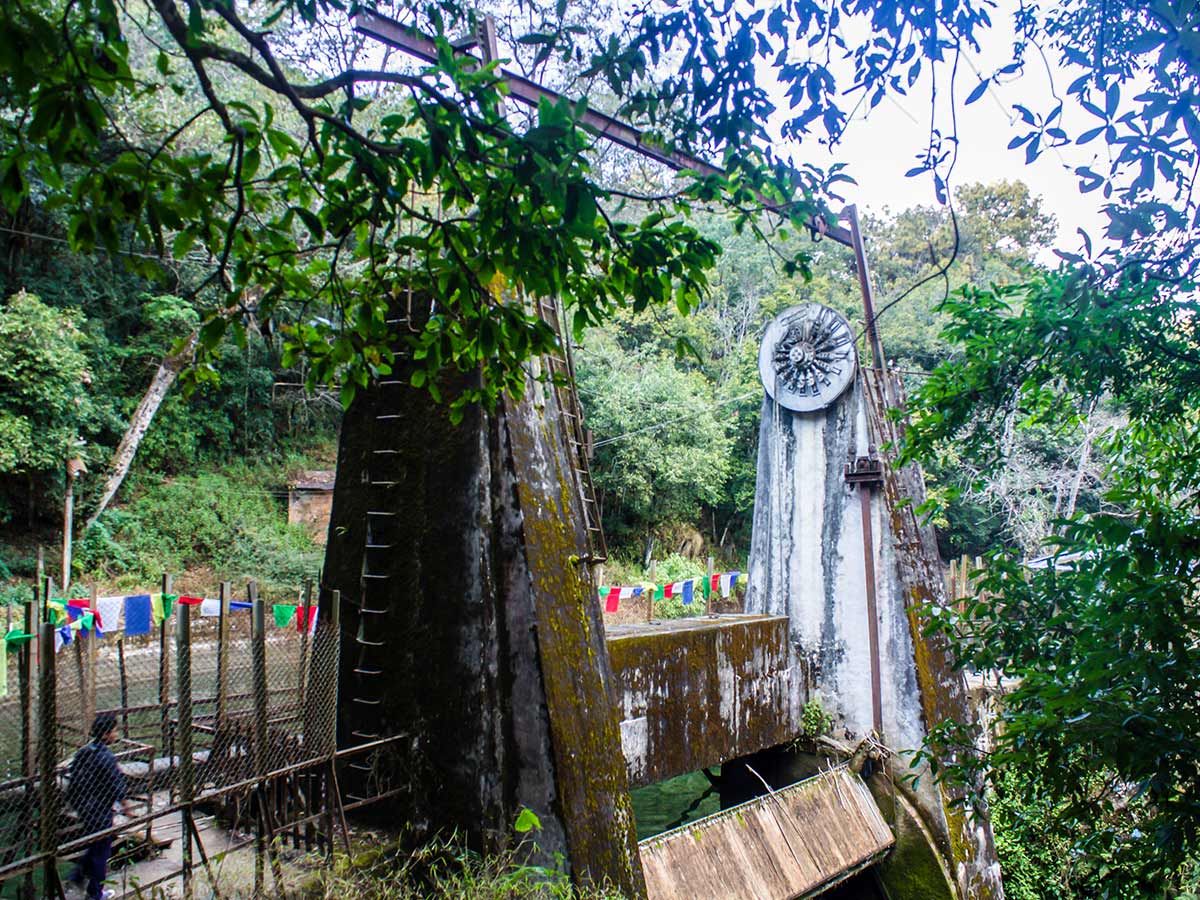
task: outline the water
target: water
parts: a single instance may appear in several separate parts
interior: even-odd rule
[[[653,785],[633,790],[631,796],[639,841],[719,811],[721,807],[718,791],[712,787],[703,772],[694,772]],[[718,767],[713,774],[720,773]]]

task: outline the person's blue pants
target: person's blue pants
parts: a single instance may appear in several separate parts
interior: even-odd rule
[[[109,836],[89,845],[77,862],[71,876],[72,881],[86,881],[87,896],[93,900],[100,900],[103,888],[103,884],[107,877],[107,864],[112,852],[113,838]]]

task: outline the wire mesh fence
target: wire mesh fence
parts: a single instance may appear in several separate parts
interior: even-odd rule
[[[215,599],[155,594],[29,604],[6,638],[0,696],[0,897],[62,897],[63,883],[75,880],[94,898],[109,875],[104,865],[144,859],[135,881],[139,892],[168,884],[187,895],[221,896],[219,870],[240,847],[251,848],[253,891],[261,893],[269,877],[281,878],[278,852],[283,846],[303,852],[329,851],[339,830],[346,834],[336,771],[347,762],[360,764],[374,748],[338,752],[336,739],[339,620],[336,591],[320,617],[315,604],[267,605],[251,586],[245,600],[235,600],[226,584]]]

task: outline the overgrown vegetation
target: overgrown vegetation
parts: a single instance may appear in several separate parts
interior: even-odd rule
[[[559,869],[533,865],[525,861],[529,847],[523,846],[506,853],[486,858],[465,849],[453,839],[435,842],[414,851],[403,851],[395,844],[386,840],[373,847],[361,847],[351,855],[338,855],[331,869],[323,869],[314,884],[305,893],[306,900],[526,900],[622,900],[622,894],[601,888],[576,888]]]

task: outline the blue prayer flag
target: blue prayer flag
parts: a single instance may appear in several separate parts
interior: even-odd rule
[[[694,598],[693,592],[694,590],[694,579],[690,579],[683,582],[683,604],[688,605],[692,603]]]
[[[148,634],[151,630],[151,598],[149,594],[127,596],[125,600],[125,635],[130,636]]]
[[[253,605],[251,602],[245,601],[230,601],[229,606],[229,610],[236,610],[251,609]]]

